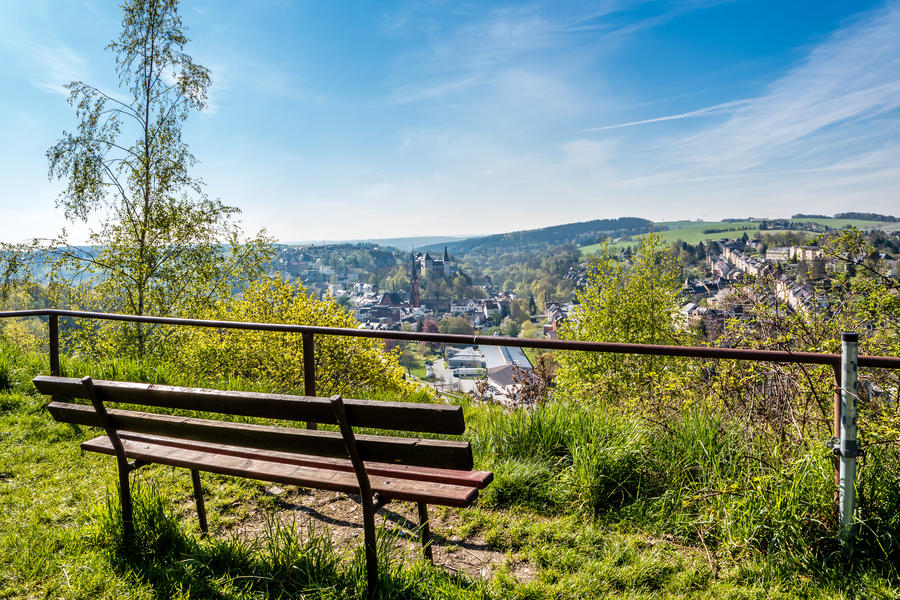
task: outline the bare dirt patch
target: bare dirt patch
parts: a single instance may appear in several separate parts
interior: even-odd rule
[[[276,499],[276,516],[284,522],[295,524],[299,535],[306,538],[311,532],[318,534],[327,532],[337,550],[350,555],[363,541],[362,510],[359,497],[335,492],[268,485],[265,492]],[[450,571],[461,572],[471,577],[489,579],[495,572],[503,567],[521,582],[534,578],[534,570],[529,564],[488,546],[478,535],[460,536],[461,522],[459,510],[429,506],[429,519],[433,540],[432,547],[434,564]],[[394,501],[380,508],[376,514],[376,528],[384,527],[394,538],[394,556],[410,563],[422,557],[417,511],[415,503]],[[261,535],[265,529],[266,512],[262,509],[254,509],[236,528],[240,535]]]

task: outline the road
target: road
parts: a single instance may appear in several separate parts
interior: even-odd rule
[[[451,370],[444,367],[442,359],[434,361],[435,380],[434,385],[440,391],[458,391],[463,393],[467,393],[473,391],[477,380],[468,378],[458,378],[454,376]]]

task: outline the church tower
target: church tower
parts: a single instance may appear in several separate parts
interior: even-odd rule
[[[443,273],[444,277],[450,277],[451,271],[449,257],[446,244],[444,249],[443,268]]]
[[[410,292],[410,304],[414,307],[419,307],[421,303],[418,275],[418,267],[414,250],[411,254],[412,265],[411,263]]]

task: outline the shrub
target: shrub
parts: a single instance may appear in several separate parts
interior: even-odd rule
[[[675,320],[680,284],[680,271],[676,260],[658,234],[651,234],[642,240],[630,266],[618,260],[613,247],[608,243],[589,260],[587,283],[577,294],[578,304],[561,330],[561,338],[572,340],[653,344],[679,344],[687,337],[677,329]],[[665,357],[611,354],[572,351],[560,354],[557,372],[559,393],[568,398],[621,398],[652,397],[671,373],[672,360]]]
[[[304,383],[304,368],[301,334],[202,328],[183,328],[176,332],[169,360],[183,370],[205,380],[237,379],[251,382],[269,389],[290,392],[302,391]],[[416,388],[404,381],[404,372],[395,353],[386,352],[381,340],[349,337],[316,336],[316,390],[318,395],[344,394],[356,396],[380,390],[406,395]],[[328,327],[359,328],[356,319],[333,300],[313,298],[300,283],[290,284],[278,277],[255,281],[240,298],[232,297],[217,304],[215,309],[196,316],[202,318],[252,322],[279,323]]]

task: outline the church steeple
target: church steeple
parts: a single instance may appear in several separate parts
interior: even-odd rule
[[[448,262],[449,262],[449,257],[447,247],[445,244],[444,253],[444,257],[443,259],[445,263]]]
[[[410,287],[410,304],[414,307],[418,307],[421,305],[421,301],[419,287],[418,266],[414,249],[411,253],[411,258],[412,262],[411,266]]]

